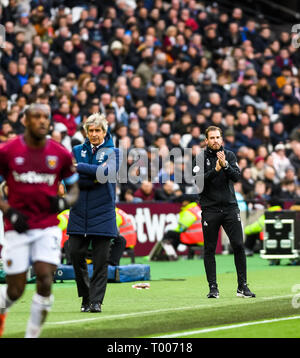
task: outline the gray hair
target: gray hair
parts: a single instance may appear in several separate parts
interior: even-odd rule
[[[84,124],[84,128],[87,134],[89,126],[101,127],[104,132],[106,133],[108,129],[108,123],[106,119],[105,115],[98,112],[99,113],[94,113],[88,117],[85,123]]]

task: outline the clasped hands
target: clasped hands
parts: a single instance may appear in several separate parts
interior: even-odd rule
[[[216,154],[218,158],[218,160],[217,160],[215,169],[216,171],[220,171],[223,167],[226,167],[226,159],[224,151],[218,151]]]

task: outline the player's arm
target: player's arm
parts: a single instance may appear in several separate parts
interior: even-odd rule
[[[26,216],[10,206],[4,197],[3,192],[1,192],[0,197],[0,209],[3,213],[3,216],[8,219],[11,223],[13,227],[17,232],[22,233],[28,230],[27,218]],[[6,185],[5,182],[4,185]]]
[[[66,184],[66,192],[64,196],[64,198],[68,207],[68,208],[72,206],[76,203],[77,200],[79,195],[79,191],[78,182],[76,181],[75,183],[69,184],[71,185]]]
[[[49,198],[50,199],[50,203],[51,211],[54,212],[61,212],[67,209],[68,209],[75,204],[78,198],[79,194],[79,188],[77,180],[73,183],[67,184],[66,180],[64,180],[66,191],[64,195],[62,196],[57,195]]]
[[[49,197],[50,203],[50,207],[52,212],[60,212],[68,209],[75,204],[78,198],[79,194],[79,189],[78,182],[79,176],[75,168],[73,161],[73,157],[70,155],[66,155],[65,160],[65,164],[62,170],[61,175],[61,179],[65,185],[66,191],[63,196],[56,195],[58,196],[53,196]]]
[[[28,230],[27,218],[26,216],[10,206],[6,199],[6,194],[5,196],[4,188],[8,189],[7,188],[6,183],[3,183],[2,188],[0,195],[0,209],[3,213],[3,217],[9,220],[16,231],[20,233],[24,232]],[[8,157],[9,149],[5,143],[1,143],[0,146],[0,174],[6,179],[9,172],[9,167],[8,163],[9,161]]]

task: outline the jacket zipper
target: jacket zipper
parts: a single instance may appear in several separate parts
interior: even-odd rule
[[[87,235],[87,211],[85,206],[85,232],[84,236],[86,239]],[[92,164],[93,157],[93,153],[89,159],[89,164]],[[88,200],[88,190],[86,193],[86,200],[85,202],[87,206]]]

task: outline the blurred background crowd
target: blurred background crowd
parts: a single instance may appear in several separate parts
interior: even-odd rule
[[[187,163],[187,158],[164,160],[172,148],[190,148],[194,156],[205,146],[205,129],[212,124],[222,127],[225,147],[236,154],[243,178],[235,187],[240,198],[262,206],[274,198],[286,201],[300,201],[300,52],[293,44],[290,28],[276,26],[268,19],[248,13],[240,6],[223,6],[223,1],[163,0],[70,1],[50,0],[1,0],[0,5],[0,22],[3,26],[0,53],[0,141],[4,142],[24,131],[24,111],[31,102],[46,103],[51,110],[51,137],[71,151],[73,146],[82,143],[85,138],[83,123],[90,114],[100,111],[105,114],[116,146],[131,151],[126,161],[129,168],[134,162],[135,153],[144,154],[151,160],[151,148],[158,148],[160,170],[154,183],[145,176],[136,183],[124,183],[117,186],[118,201],[135,202],[151,200],[160,201],[172,200],[178,195],[193,192],[193,187],[188,182],[176,183],[173,175],[177,167],[183,170]],[[135,169],[137,175],[152,172],[148,163],[141,160]]]

